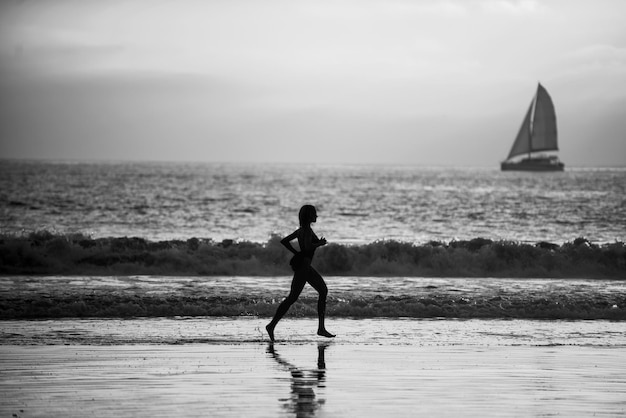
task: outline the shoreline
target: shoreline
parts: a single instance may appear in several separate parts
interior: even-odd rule
[[[306,345],[324,343],[336,345],[436,347],[472,346],[495,347],[576,347],[626,348],[626,322],[606,320],[550,320],[528,319],[376,318],[326,318],[329,331],[336,333],[338,337],[327,339],[316,335],[317,323],[316,318],[301,318],[285,317],[275,330],[276,345]],[[158,346],[262,344],[270,342],[264,327],[271,318],[259,317],[178,317],[174,318],[83,318],[20,320],[0,320],[0,345],[25,346],[110,346],[149,345]]]

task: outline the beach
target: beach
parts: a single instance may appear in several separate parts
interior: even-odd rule
[[[2,321],[0,412],[1,416],[213,416],[236,417],[315,416],[324,417],[347,416],[622,416],[626,411],[626,323],[622,321],[468,320],[432,319],[330,319],[328,327],[339,336],[331,340],[315,336],[316,319],[285,319],[277,329],[277,342],[272,345],[262,331],[266,318],[208,318],[82,319],[27,321]]]
[[[327,328],[338,336],[331,339],[316,336],[315,293],[309,286],[275,330],[276,342],[271,344],[264,328],[288,289],[291,277],[35,276],[4,276],[0,280],[0,416],[131,417],[175,416],[258,417],[498,416],[622,416],[626,411],[626,325],[624,318],[626,283],[612,280],[370,277],[326,277],[330,288]],[[227,316],[202,312],[233,312]],[[180,316],[171,312],[190,312]]]

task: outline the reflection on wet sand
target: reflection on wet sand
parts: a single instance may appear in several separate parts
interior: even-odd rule
[[[283,407],[293,414],[297,417],[313,417],[321,406],[325,403],[325,399],[321,396],[323,393],[320,389],[325,388],[326,373],[325,356],[325,349],[331,342],[322,342],[318,344],[317,369],[312,370],[302,369],[287,361],[277,353],[273,342],[269,344],[267,351],[277,362],[281,367],[289,371],[291,375],[291,397],[286,399],[279,399]]]

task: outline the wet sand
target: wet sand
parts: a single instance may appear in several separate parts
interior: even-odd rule
[[[462,321],[336,320],[331,322],[339,337],[330,341],[313,335],[315,321],[287,319],[277,329],[282,340],[272,345],[261,334],[249,339],[240,338],[245,333],[254,334],[264,323],[264,318],[198,320],[150,320],[113,323],[107,332],[104,321],[3,321],[3,343],[0,347],[0,416],[30,417],[35,416],[138,416],[142,417],[201,416],[248,417],[307,416],[331,417],[356,416],[500,416],[623,416],[626,412],[626,355],[623,323],[595,321]],[[220,334],[221,338],[202,340],[201,332],[190,335],[193,329]],[[380,328],[382,338],[357,337],[366,329],[373,331]],[[143,327],[145,336],[129,341],[124,335],[133,334]],[[168,332],[181,338],[157,341],[154,337]],[[28,335],[47,331],[48,338],[37,342]],[[72,331],[83,336],[72,340]]]

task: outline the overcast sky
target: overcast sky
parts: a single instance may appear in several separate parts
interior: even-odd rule
[[[567,166],[626,165],[626,0],[547,0],[543,1],[485,0],[265,0],[4,0],[0,1],[0,157],[13,158],[358,163],[497,166],[508,153],[539,81],[547,88],[556,106],[559,134],[560,156]]]

